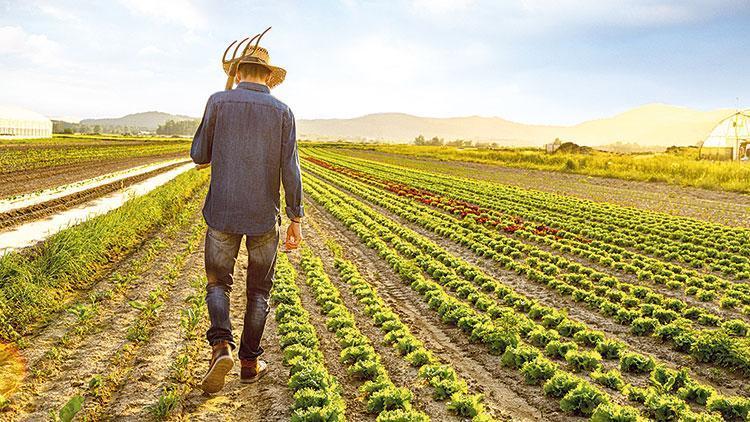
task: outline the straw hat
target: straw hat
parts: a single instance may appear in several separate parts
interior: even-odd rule
[[[237,41],[233,41],[227,48],[224,53],[222,61],[222,65],[225,73],[228,77],[226,87],[226,89],[231,89],[239,65],[247,63],[263,66],[271,72],[266,84],[271,88],[279,85],[284,81],[286,74],[286,70],[280,67],[274,66],[270,64],[270,57],[268,51],[264,48],[258,45],[262,36],[272,28],[270,26],[262,33],[256,35],[250,39],[246,38],[239,42],[234,49],[232,58],[227,59],[227,54]],[[239,56],[236,55],[240,50],[240,46],[249,40]]]

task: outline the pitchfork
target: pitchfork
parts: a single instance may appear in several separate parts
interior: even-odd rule
[[[222,60],[223,65],[229,64],[230,68],[229,67],[228,77],[225,88],[227,90],[232,88],[234,79],[236,74],[239,61],[245,57],[252,56],[257,50],[261,39],[272,27],[268,27],[265,31],[250,38],[246,38],[237,43],[236,39],[228,46],[223,55]],[[227,52],[236,44],[231,58],[227,60]],[[242,53],[238,58],[237,54],[241,46],[249,40],[242,51]],[[256,42],[251,52],[248,55],[248,50],[253,43]]]

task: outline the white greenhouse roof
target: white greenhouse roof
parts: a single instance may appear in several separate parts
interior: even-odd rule
[[[703,143],[703,147],[726,148],[734,148],[738,141],[750,140],[750,110],[735,113],[735,114],[724,119],[715,127]]]
[[[50,120],[45,116],[30,110],[25,109],[20,107],[4,105],[0,105],[0,120],[19,120],[23,121],[46,122],[50,122]]]

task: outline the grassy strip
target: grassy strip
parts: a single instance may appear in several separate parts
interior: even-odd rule
[[[306,248],[302,251],[301,265],[306,274],[306,283],[312,287],[316,301],[327,318],[326,323],[327,329],[335,333],[337,341],[342,348],[340,359],[347,367],[347,371],[356,378],[364,382],[359,389],[366,401],[367,412],[377,416],[378,422],[406,420],[416,422],[426,422],[430,420],[428,416],[412,408],[412,392],[405,388],[397,387],[390,379],[378,353],[372,346],[368,337],[361,333],[352,314],[346,306],[339,292],[325,272],[322,262],[310,249]]]
[[[315,421],[342,422],[346,420],[345,411],[345,403],[341,395],[341,389],[335,377],[331,376],[325,366],[316,331],[310,320],[309,313],[302,306],[299,289],[295,282],[296,274],[286,254],[279,254],[276,267],[276,277],[271,296],[276,305],[275,316],[278,326],[284,364],[290,367],[289,388],[293,391],[292,422]]]
[[[71,291],[75,289],[85,289],[95,281],[97,275],[138,247],[149,234],[177,215],[187,201],[207,182],[210,173],[189,171],[147,195],[132,199],[116,210],[60,232],[50,238],[30,254],[16,252],[0,257],[0,340],[15,341],[32,329],[34,325],[47,319],[52,314],[65,308]]]

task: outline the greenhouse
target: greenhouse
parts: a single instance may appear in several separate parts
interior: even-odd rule
[[[722,120],[712,131],[702,144],[700,152],[701,158],[720,160],[748,161],[750,153],[748,146],[750,145],[750,110],[744,110],[736,113]]]
[[[0,106],[0,139],[42,138],[48,138],[52,136],[52,124],[51,120],[44,116],[35,112],[18,107],[8,106]]]

